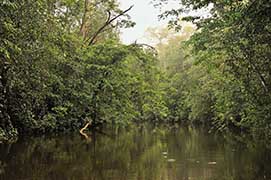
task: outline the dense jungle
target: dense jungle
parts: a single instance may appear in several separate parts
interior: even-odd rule
[[[128,130],[119,136],[130,140],[116,141],[111,138],[100,137],[100,148],[110,147],[122,151],[118,146],[132,148],[137,145],[138,153],[142,151],[139,139],[133,144],[128,143],[144,132],[155,133],[155,138],[145,134],[140,136],[146,148],[152,148],[137,163],[129,159],[134,167],[142,166],[135,179],[166,179],[168,171],[157,178],[154,172],[151,177],[146,175],[143,166],[149,167],[146,162],[157,160],[156,153],[164,147],[163,140],[179,127],[188,129],[177,130],[170,146],[178,146],[178,133],[181,141],[199,145],[201,141],[201,132],[195,132],[192,127],[197,127],[205,131],[216,151],[225,153],[222,146],[216,144],[215,136],[227,136],[251,148],[253,143],[265,144],[260,149],[266,153],[271,147],[271,26],[271,1],[264,0],[178,0],[180,5],[172,9],[161,11],[159,19],[168,21],[168,25],[164,27],[151,27],[146,31],[146,35],[152,43],[148,44],[137,42],[125,44],[121,41],[121,29],[137,26],[129,12],[134,8],[133,4],[125,9],[121,8],[118,0],[0,0],[0,141],[4,149],[14,143],[23,150],[28,157],[24,157],[28,162],[33,150],[26,150],[32,147],[45,149],[44,156],[49,156],[48,147],[58,144],[55,154],[66,150],[63,144],[59,145],[57,141],[67,141],[72,144],[68,138],[70,133],[80,133],[91,140],[92,136],[86,134],[106,127],[116,132]],[[225,176],[225,179],[268,179],[271,168],[262,168],[268,170],[260,176]],[[87,152],[79,137],[72,135],[71,139],[75,141],[74,151],[79,152],[83,147],[82,156],[87,157]],[[171,2],[169,0],[151,0],[152,5],[161,9]],[[187,150],[179,159],[183,159],[190,152],[201,153],[186,144]],[[33,179],[62,179],[57,176],[48,176],[41,178],[37,176]],[[6,166],[0,158],[0,177]],[[153,162],[158,167],[149,165],[160,173],[163,166]],[[253,157],[268,157],[255,153],[260,151],[257,144]],[[189,178],[188,175],[178,175],[167,179]],[[85,160],[81,158],[82,164],[86,161],[88,165],[93,166],[91,159]],[[247,165],[256,164],[242,156]],[[59,140],[46,139],[52,136],[62,136]],[[127,174],[122,175],[114,179],[127,179]],[[121,169],[128,160],[119,163]],[[209,160],[209,165],[214,165],[218,162]],[[210,151],[204,146],[203,150],[205,154]],[[168,159],[168,163],[174,163],[175,159]],[[189,139],[181,138],[184,134],[188,135]],[[63,179],[75,178],[77,176],[68,176]],[[36,145],[44,140],[45,145]],[[129,153],[130,149],[124,149],[124,153]],[[31,146],[26,148],[27,139]],[[103,179],[100,175],[96,175],[97,179]],[[189,163],[198,161],[193,158]],[[211,179],[209,175],[202,179]],[[178,173],[176,168],[171,173]],[[109,150],[99,149],[104,151],[108,154]],[[90,176],[79,176],[84,179]],[[32,140],[36,136],[41,139]],[[196,13],[203,10],[204,14]],[[170,152],[164,152],[164,157]],[[149,126],[154,127],[148,131]],[[220,167],[221,173],[224,167]],[[6,175],[3,179],[9,179]]]

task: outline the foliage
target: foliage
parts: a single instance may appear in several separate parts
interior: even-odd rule
[[[178,32],[165,29],[150,28],[148,33],[153,42],[158,42],[157,49],[159,56],[154,52],[152,47],[137,44],[123,45],[119,42],[119,27],[132,27],[134,24],[126,13],[132,8],[122,11],[115,0],[105,1],[87,0],[83,1],[75,0],[23,0],[19,1],[9,0],[0,0],[0,140],[15,139],[19,133],[43,133],[57,131],[65,131],[78,129],[89,119],[93,120],[93,125],[109,123],[119,126],[148,120],[154,123],[161,121],[178,121],[205,124],[216,130],[230,130],[234,129],[245,132],[253,132],[260,137],[271,137],[270,118],[271,98],[270,29],[270,22],[271,6],[267,0],[254,1],[250,0],[237,1],[189,0],[181,0],[182,7],[163,13],[160,17],[176,16],[175,20],[170,20],[170,26],[175,28]],[[203,9],[207,11],[201,16],[197,13],[189,13],[193,16],[183,16],[186,11],[198,11]],[[191,25],[187,25],[182,21],[191,21],[197,26],[197,30]],[[168,0],[156,0],[156,2],[168,2]]]
[[[167,110],[164,104],[159,86],[161,76],[156,66],[156,59],[151,52],[136,45],[120,45],[118,38],[118,28],[124,25],[131,25],[130,21],[119,20],[110,26],[106,33],[102,32],[95,43],[88,46],[80,33],[82,19],[87,17],[87,33],[85,34],[88,38],[100,28],[101,24],[96,21],[105,18],[107,10],[114,15],[121,12],[115,1],[92,2],[96,11],[84,13],[84,5],[79,1],[74,0],[48,1],[40,1],[27,0],[19,1],[5,0],[0,2],[0,56],[1,60],[0,79],[1,94],[0,99],[0,140],[7,140],[23,133],[44,133],[56,131],[64,131],[78,129],[85,123],[86,119],[91,119],[94,125],[101,123],[112,123],[118,125],[126,125],[135,120],[143,120],[150,119],[158,120],[166,116]]]
[[[215,1],[209,0],[203,1],[195,0],[189,1],[185,0],[181,0],[182,7],[161,14],[161,18],[165,18],[168,16],[176,16],[175,22],[175,26],[179,26],[180,19],[190,21],[197,25],[198,29],[184,47],[189,51],[189,59],[193,59],[191,65],[183,71],[178,72],[175,74],[181,78],[188,76],[189,81],[175,81],[173,84],[178,87],[175,91],[179,91],[179,94],[186,94],[181,99],[179,104],[184,104],[189,110],[188,118],[192,120],[202,118],[206,121],[211,121],[211,128],[222,130],[232,129],[247,130],[261,136],[270,138],[270,117],[271,102],[270,91],[271,87],[270,44],[269,40],[271,35],[270,30],[270,26],[271,20],[269,15],[271,11],[271,7],[270,2],[266,0],[254,1]],[[183,12],[190,11],[197,11],[203,9],[207,10],[204,14],[209,16],[199,16],[199,13],[189,13],[193,16],[185,16]],[[162,4],[169,1],[155,1]],[[184,59],[179,54],[179,60]],[[181,110],[183,113],[187,110]]]

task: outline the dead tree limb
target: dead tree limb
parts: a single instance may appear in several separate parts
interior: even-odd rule
[[[132,44],[130,45],[135,46],[136,46],[144,48],[145,47],[146,47],[151,50],[152,50],[155,56],[159,55],[158,54],[158,52],[156,48],[148,44],[142,43],[137,43],[137,41],[136,41]]]
[[[83,132],[91,125],[91,121],[90,121],[81,129],[80,130],[80,134],[85,137],[88,141],[91,141],[91,138],[85,133]]]
[[[104,29],[114,21],[120,17],[124,15],[133,8],[133,5],[131,6],[127,9],[123,11],[119,14],[114,17],[113,18],[110,11],[108,11],[108,17],[106,21],[103,26],[102,26],[95,32],[93,36],[92,35],[89,39],[88,38],[86,42],[89,41],[88,45],[90,46],[90,45],[94,44],[95,41],[99,34],[104,31]]]

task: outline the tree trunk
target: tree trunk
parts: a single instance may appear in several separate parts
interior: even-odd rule
[[[85,0],[85,5],[84,12],[81,24],[80,31],[80,35],[83,37],[84,41],[87,37],[89,27],[88,26],[89,24],[88,19],[92,10],[92,0]]]

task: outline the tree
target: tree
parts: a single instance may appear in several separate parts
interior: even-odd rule
[[[182,7],[167,11],[160,16],[162,18],[173,16],[177,17],[174,21],[170,21],[171,25],[175,25],[179,29],[179,19],[190,21],[197,25],[198,30],[189,41],[189,44],[192,49],[192,54],[195,58],[196,66],[203,67],[211,78],[206,83],[214,81],[216,89],[211,88],[206,92],[210,91],[215,101],[213,105],[214,111],[213,119],[217,129],[226,129],[236,127],[260,133],[264,133],[267,137],[270,136],[270,127],[269,125],[270,113],[266,110],[270,108],[270,71],[270,48],[268,40],[270,37],[270,18],[268,15],[270,12],[270,4],[267,0],[255,1],[214,1],[210,0],[204,1],[192,0],[194,1],[181,0]],[[198,12],[191,15],[183,15],[187,11],[196,11],[206,9],[206,15],[201,16]],[[158,1],[162,3],[168,1]],[[199,86],[203,91],[203,86]]]

